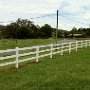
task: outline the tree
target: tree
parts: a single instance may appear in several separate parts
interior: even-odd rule
[[[40,37],[45,38],[50,38],[52,35],[53,30],[51,26],[47,24],[46,24],[40,28],[40,33],[39,31]]]
[[[85,37],[86,35],[86,29],[84,28],[79,28],[77,32],[79,33],[77,34],[81,34],[81,37]]]
[[[8,35],[7,37],[10,38],[17,38],[21,39],[30,38],[35,38],[36,37],[36,33],[35,33],[38,28],[34,25],[34,23],[26,19],[21,19],[19,18],[16,22],[12,22],[11,24],[6,26],[6,28]]]
[[[1,25],[0,26],[0,39],[5,38],[5,26]]]
[[[86,36],[90,37],[90,28],[87,28],[86,31]]]
[[[78,33],[77,32],[77,28],[76,27],[73,27],[73,28],[70,32],[72,35],[73,38],[74,34]]]

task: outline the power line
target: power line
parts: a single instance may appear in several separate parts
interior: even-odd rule
[[[38,17],[30,18],[31,19],[37,19],[41,18],[48,17],[56,15],[57,14],[50,14],[46,15],[42,15]]]
[[[32,17],[29,19],[34,19],[32,20],[37,19],[38,19],[46,17],[48,17],[56,15],[56,14],[53,13],[53,14],[42,15],[37,17]],[[0,24],[9,23],[13,22],[14,21],[10,21],[6,22],[0,22]]]
[[[65,16],[61,14],[58,14],[61,16],[71,21],[81,24],[85,25],[89,25],[90,24],[83,23],[79,21],[74,20]]]
[[[56,14],[55,13],[44,15],[43,15],[35,17],[28,18],[30,19],[33,20],[36,19],[34,20],[47,17],[56,16]],[[90,24],[83,23],[79,21],[74,20],[65,16],[61,14],[58,14],[68,20],[72,21],[73,22],[74,22],[85,25],[89,25]],[[8,23],[15,22],[13,21],[10,21],[6,22],[0,22],[0,24]]]

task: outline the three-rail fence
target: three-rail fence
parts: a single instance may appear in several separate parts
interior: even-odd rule
[[[34,61],[39,62],[39,58],[40,58],[44,57],[49,56],[51,59],[55,53],[56,54],[60,53],[60,55],[63,55],[65,51],[66,52],[71,53],[72,50],[77,51],[79,47],[80,48],[81,48],[85,47],[90,46],[90,40],[83,40],[79,41],[71,42],[67,43],[63,43],[51,44],[38,46],[28,47],[21,48],[17,47],[14,49],[0,50],[0,66],[4,66],[8,65],[15,64],[16,69],[17,68],[19,67],[19,63],[31,60],[36,60]]]

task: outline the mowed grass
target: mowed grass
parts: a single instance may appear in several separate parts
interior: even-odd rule
[[[48,44],[55,42],[57,41],[54,39],[21,39],[23,40],[18,39],[17,41],[14,39],[3,39],[1,40],[0,41],[0,49],[10,49],[18,47],[27,47],[39,45]],[[60,40],[59,38],[58,40]]]
[[[18,40],[14,39],[4,39],[0,40],[0,50],[5,49],[12,49],[18,47],[28,47],[32,46],[41,45],[53,43],[57,42],[56,41],[56,39],[50,39],[52,38],[48,39],[16,39]],[[71,40],[75,39],[74,40],[77,38],[71,38]],[[62,39],[58,39],[58,41],[62,40],[63,38]],[[81,40],[79,37],[78,40]],[[67,39],[68,39],[68,38],[67,37]],[[70,41],[70,38],[69,39]],[[85,39],[86,39],[86,38],[85,37]],[[83,40],[83,39],[82,38],[82,40]]]
[[[4,67],[0,67],[0,90],[90,90],[90,47],[86,47],[88,48],[80,49],[79,48],[78,52],[75,52],[75,51],[69,54],[65,54],[62,56],[60,56],[60,54],[53,56],[53,59],[49,59],[49,57],[43,58],[40,59],[39,63],[34,63],[28,62],[23,65],[16,70],[16,69],[11,66]]]

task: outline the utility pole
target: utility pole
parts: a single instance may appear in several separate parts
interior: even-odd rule
[[[59,10],[57,10],[57,21],[56,32],[56,42],[57,44],[57,40],[58,32],[58,14]]]

